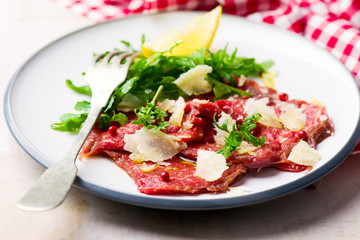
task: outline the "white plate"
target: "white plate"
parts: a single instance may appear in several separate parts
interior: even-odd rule
[[[109,160],[101,157],[77,162],[79,170],[76,186],[98,195],[121,202],[155,208],[192,210],[199,209],[217,209],[248,205],[268,200],[285,195],[312,183],[334,169],[350,153],[358,138],[360,102],[356,82],[343,65],[329,54],[301,37],[289,32],[277,29],[269,25],[253,23],[238,17],[223,15],[211,49],[223,48],[229,42],[229,51],[237,47],[239,56],[255,57],[257,61],[274,60],[279,73],[275,84],[280,92],[288,92],[291,98],[298,98],[310,101],[315,98],[326,104],[330,116],[334,122],[336,135],[325,140],[317,147],[322,156],[320,163],[309,173],[293,173],[283,172],[273,169],[264,169],[257,173],[251,173],[236,184],[248,187],[251,192],[245,195],[234,197],[226,193],[214,194],[159,196],[150,196],[139,193],[132,179],[122,170]],[[10,129],[21,146],[37,161],[47,168],[61,159],[76,136],[66,133],[50,130],[50,124],[58,121],[58,117],[64,112],[74,112],[73,107],[76,101],[84,100],[83,96],[73,92],[65,84],[65,79],[69,78],[77,84],[85,84],[81,73],[86,69],[94,51],[98,53],[121,46],[120,40],[130,41],[136,46],[140,46],[140,37],[144,33],[149,40],[170,27],[179,25],[199,14],[199,12],[174,12],[153,15],[133,17],[108,22],[92,26],[70,34],[46,46],[29,59],[15,74],[8,87],[5,98],[5,114]]]

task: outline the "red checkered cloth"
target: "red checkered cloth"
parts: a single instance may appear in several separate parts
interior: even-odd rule
[[[207,11],[212,9],[219,4],[223,6],[223,12],[229,14],[242,16],[253,21],[269,23],[302,35],[328,51],[340,60],[352,73],[360,82],[360,0],[52,0],[60,3],[66,7],[71,9],[86,17],[90,18],[97,22],[105,21],[110,19],[121,18],[131,15],[153,13],[166,11],[185,10],[203,10]],[[356,148],[355,152],[360,152],[360,139]]]

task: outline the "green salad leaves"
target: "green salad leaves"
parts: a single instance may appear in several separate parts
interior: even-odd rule
[[[259,120],[262,114],[256,113],[245,118],[242,125],[237,124],[233,124],[231,132],[228,129],[228,120],[225,120],[221,126],[216,122],[215,117],[216,113],[214,116],[214,122],[217,127],[223,131],[224,131],[230,134],[225,139],[225,147],[220,150],[216,153],[222,154],[226,159],[230,157],[231,153],[240,146],[243,140],[256,146],[261,146],[266,142],[266,137],[263,135],[261,139],[252,135],[251,130],[256,129],[256,124]]]
[[[111,122],[115,121],[123,125],[127,120],[125,115],[117,112],[123,109],[132,110],[136,110],[139,124],[145,124],[150,121],[159,119],[164,114],[157,111],[148,99],[153,99],[160,86],[162,86],[161,94],[155,98],[160,101],[166,99],[176,99],[181,96],[188,97],[184,92],[173,83],[181,74],[198,65],[207,65],[212,67],[213,71],[207,75],[207,80],[212,86],[215,99],[222,99],[234,94],[242,96],[252,96],[252,94],[236,88],[235,76],[258,76],[265,72],[273,63],[269,61],[261,63],[256,63],[255,59],[251,58],[237,57],[237,49],[231,55],[227,54],[227,46],[213,53],[206,49],[200,49],[187,56],[167,56],[166,54],[181,43],[178,43],[169,49],[163,52],[156,53],[148,59],[141,55],[131,65],[125,82],[115,90],[99,119],[99,127],[106,129]],[[77,133],[85,120],[91,104],[82,102],[76,104],[75,109],[81,112],[77,114],[70,113],[60,116],[60,122],[52,124],[51,127],[55,130]],[[70,80],[66,80],[66,84],[73,90],[84,95],[91,96],[91,90],[88,85],[82,86],[75,86]],[[128,42],[121,41],[130,51],[137,52]],[[147,109],[150,109],[156,115],[147,116]],[[163,129],[165,125],[158,128]]]
[[[145,129],[145,131],[149,129],[153,129],[154,131],[158,131],[162,129],[166,129],[170,123],[163,120],[166,116],[167,118],[167,113],[159,109],[157,109],[158,107],[156,103],[159,96],[163,88],[162,84],[157,91],[154,97],[151,102],[147,102],[146,106],[142,106],[139,110],[135,110],[135,114],[137,115],[138,119],[133,121],[132,123],[138,125],[142,125]]]

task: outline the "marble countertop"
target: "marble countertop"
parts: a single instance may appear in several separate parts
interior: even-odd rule
[[[283,197],[264,203],[234,209],[210,211],[171,211],[142,208],[111,201],[91,194],[74,187],[63,204],[54,210],[46,212],[25,212],[16,207],[17,201],[42,173],[44,169],[24,152],[8,130],[3,113],[0,118],[0,159],[1,163],[0,174],[0,239],[124,239],[284,239],[358,239],[360,235],[360,155],[349,157],[336,169],[315,184],[315,189],[304,189]],[[24,61],[44,45],[68,33],[95,23],[48,0],[19,0],[17,1],[3,1],[0,10],[1,53],[0,64],[0,95],[2,99],[11,76]],[[3,101],[0,108],[3,109]]]

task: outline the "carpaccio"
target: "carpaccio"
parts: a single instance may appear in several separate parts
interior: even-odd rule
[[[114,125],[107,132],[96,127],[92,130],[83,147],[80,156],[84,157],[105,154],[113,160],[116,164],[127,172],[129,176],[133,178],[139,191],[146,194],[165,194],[188,193],[219,192],[226,191],[231,183],[244,176],[249,171],[254,170],[258,171],[266,167],[273,167],[283,171],[297,172],[304,171],[308,166],[297,164],[287,159],[290,153],[295,145],[301,140],[305,141],[312,147],[334,133],[332,121],[328,117],[325,107],[313,104],[300,100],[288,100],[286,94],[279,94],[273,89],[261,86],[254,81],[248,79],[243,86],[238,88],[253,94],[252,98],[246,97],[232,96],[227,99],[212,101],[213,96],[209,94],[197,96],[186,100],[182,122],[192,127],[178,127],[170,126],[162,132],[176,137],[177,141],[186,147],[170,159],[166,160],[166,164],[161,164],[148,161],[142,162],[134,161],[129,157],[131,153],[124,149],[125,143],[124,136],[133,134],[143,127],[130,123],[136,118],[133,113],[127,114],[128,122],[123,126]],[[269,127],[258,122],[252,134],[257,137],[266,136],[266,141],[264,145],[245,152],[234,151],[226,161],[229,168],[223,172],[221,177],[214,181],[208,181],[195,175],[198,150],[219,151],[222,147],[215,139],[217,131],[213,119],[215,113],[218,120],[223,112],[235,119],[237,124],[241,124],[247,115],[245,108],[246,104],[250,99],[256,100],[266,99],[266,105],[274,108],[276,114],[280,116],[283,106],[289,104],[301,110],[302,114],[306,116],[306,122],[301,130],[290,130],[284,127]]]

